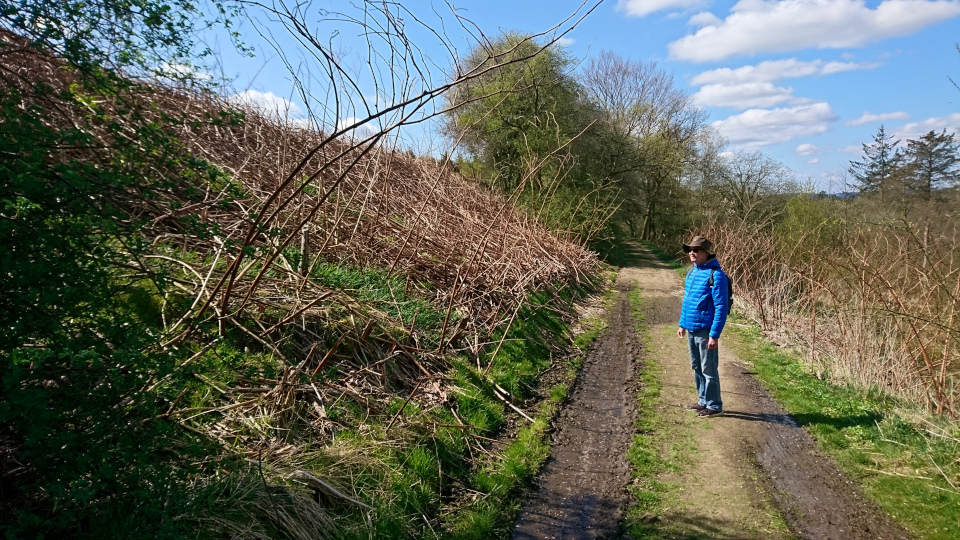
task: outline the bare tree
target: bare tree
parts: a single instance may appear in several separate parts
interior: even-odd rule
[[[603,118],[611,130],[619,136],[621,144],[611,146],[606,157],[610,174],[620,180],[625,197],[623,212],[633,235],[650,240],[657,234],[660,215],[673,204],[684,171],[695,155],[695,142],[705,123],[705,113],[693,105],[690,97],[674,85],[673,78],[655,63],[630,60],[608,50],[589,61],[584,73],[584,85],[590,97],[599,106]]]
[[[718,172],[705,181],[703,188],[707,192],[714,207],[721,209],[721,216],[743,223],[751,223],[760,227],[772,224],[782,210],[781,196],[796,192],[799,188],[791,170],[778,161],[758,151],[748,153],[740,151],[727,156]]]

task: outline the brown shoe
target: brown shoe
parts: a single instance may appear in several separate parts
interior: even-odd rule
[[[707,408],[705,406],[698,403],[694,403],[689,405],[685,406],[685,409],[689,410],[700,411],[704,410]]]
[[[723,415],[723,412],[719,410],[716,410],[705,408],[697,413],[697,417],[712,417],[719,416]]]

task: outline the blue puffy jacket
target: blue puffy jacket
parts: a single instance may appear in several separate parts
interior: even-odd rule
[[[696,331],[710,328],[709,337],[719,338],[725,324],[730,308],[728,278],[721,268],[717,258],[711,258],[702,265],[695,265],[688,274],[685,281],[685,290],[680,318],[679,327],[684,328],[688,331]],[[713,273],[713,287],[708,284],[711,273]]]

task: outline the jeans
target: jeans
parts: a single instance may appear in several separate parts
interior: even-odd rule
[[[699,404],[703,405],[712,410],[723,411],[722,406],[718,368],[719,358],[718,349],[708,349],[709,328],[694,332],[688,332],[688,340],[690,353],[691,365],[694,372]]]

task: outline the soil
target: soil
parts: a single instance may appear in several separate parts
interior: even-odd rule
[[[591,347],[568,401],[555,423],[557,428],[552,447],[551,456],[539,478],[539,488],[527,502],[516,524],[512,538],[519,540],[563,538],[606,538],[617,535],[622,518],[622,510],[629,502],[629,495],[625,489],[631,478],[630,466],[625,457],[633,438],[636,403],[635,369],[641,357],[641,343],[630,308],[628,294],[631,285],[629,279],[621,277],[616,284],[618,296],[610,317],[609,328]]]
[[[767,392],[735,354],[737,344],[727,334],[720,339],[720,373],[725,415],[701,419],[683,406],[697,401],[685,339],[676,337],[676,324],[683,292],[680,276],[644,249],[636,247],[636,265],[621,269],[617,282],[618,297],[609,315],[609,330],[592,346],[569,400],[557,421],[552,453],[515,526],[513,539],[560,539],[617,538],[626,536],[623,515],[632,498],[626,489],[632,480],[626,454],[634,433],[637,380],[641,369],[657,369],[663,385],[657,411],[671,435],[664,444],[664,452],[674,452],[683,469],[657,479],[671,487],[661,515],[644,517],[647,529],[660,538],[731,538],[892,539],[909,538],[907,532],[863,496],[857,485],[847,478]],[[639,287],[645,313],[647,340],[641,341],[630,313],[628,293],[631,287]]]

